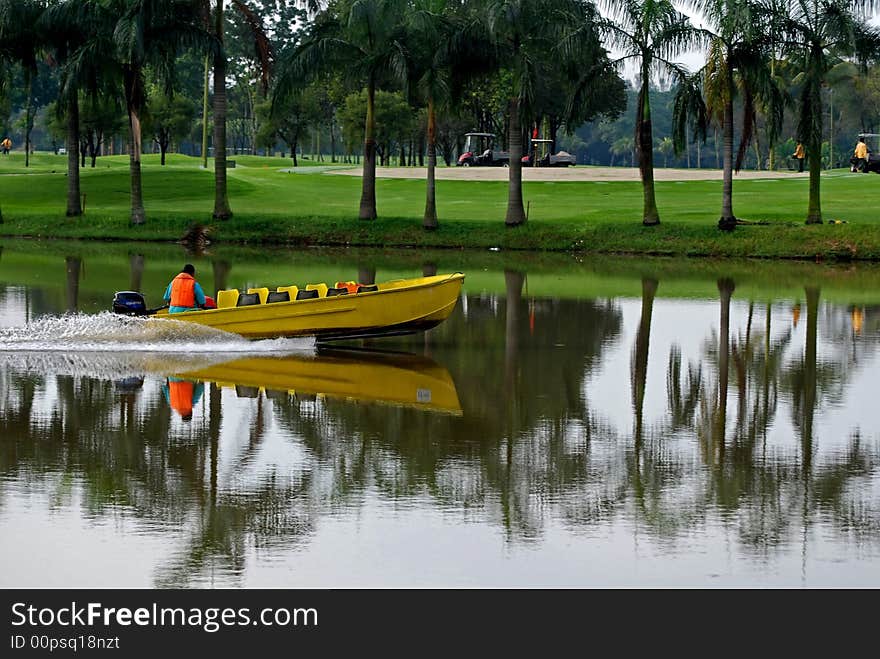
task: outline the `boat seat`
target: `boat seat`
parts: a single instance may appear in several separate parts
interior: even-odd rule
[[[291,301],[297,299],[297,294],[299,290],[297,286],[292,285],[290,286],[280,286],[276,288],[276,292],[280,293],[287,292]]]
[[[290,297],[290,293],[286,291],[274,291],[268,293],[267,303],[289,302],[291,298]]]
[[[327,285],[324,283],[320,283],[318,284],[310,284],[306,286],[306,290],[314,290],[318,291],[319,297],[326,297],[328,289]]]
[[[244,293],[239,295],[236,307],[239,307],[257,305],[261,303],[260,297],[258,293]]]
[[[374,285],[359,285],[357,291],[358,293],[375,292],[379,290],[378,285],[372,284]]]
[[[261,288],[249,288],[247,292],[249,294],[253,294],[255,293],[259,295],[260,303],[265,304],[267,300],[269,294],[269,290],[266,286]]]
[[[260,388],[258,387],[239,385],[235,385],[235,390],[237,398],[259,398],[260,392]]]
[[[236,288],[231,290],[218,290],[216,302],[218,308],[228,308],[237,306],[239,296],[239,292]]]
[[[340,282],[336,282],[335,287],[338,288],[344,288],[350,293],[356,293],[358,289],[359,285],[356,281],[341,281]]]
[[[319,297],[319,294],[317,290],[299,290],[296,295],[296,300],[315,299]]]
[[[288,392],[283,390],[265,389],[265,394],[267,399],[269,400],[286,401],[289,397]]]
[[[327,297],[344,295],[348,295],[348,288],[338,288],[334,287],[332,288],[328,288],[326,295]]]

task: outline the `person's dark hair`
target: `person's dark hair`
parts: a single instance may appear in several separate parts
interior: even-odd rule
[[[191,264],[187,264],[183,267],[182,272],[191,275],[195,275],[195,267]]]

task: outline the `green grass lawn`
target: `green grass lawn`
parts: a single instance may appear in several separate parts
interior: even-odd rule
[[[807,201],[807,179],[778,179],[734,181],[734,209],[739,218],[770,223],[766,226],[741,226],[730,236],[715,229],[720,207],[721,181],[657,182],[657,195],[663,225],[650,229],[640,226],[642,193],[638,182],[525,182],[524,194],[530,208],[527,226],[511,230],[504,227],[507,182],[437,181],[437,199],[441,230],[426,234],[420,227],[425,191],[424,181],[379,179],[377,185],[379,221],[371,224],[356,220],[361,178],[306,172],[317,163],[302,160],[302,173],[284,172],[292,166],[290,159],[236,156],[237,168],[229,170],[229,193],[235,217],[232,221],[211,226],[212,239],[221,241],[343,245],[479,247],[668,254],[809,258],[880,259],[880,178],[838,170],[822,176],[824,218],[845,220],[847,224],[803,227]],[[158,166],[158,156],[144,156],[143,183],[148,220],[144,227],[128,227],[129,187],[127,155],[99,158],[97,168],[82,171],[82,191],[86,198],[86,217],[72,220],[65,219],[66,156],[35,154],[30,171],[24,169],[22,153],[0,158],[0,205],[5,223],[0,226],[1,235],[157,240],[176,240],[193,224],[210,225],[213,205],[213,174],[200,168],[200,160],[171,154],[165,167]]]

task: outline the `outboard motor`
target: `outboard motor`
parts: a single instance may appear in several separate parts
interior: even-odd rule
[[[112,305],[112,311],[117,314],[133,316],[140,316],[149,314],[144,296],[141,293],[133,291],[121,291],[115,293]]]

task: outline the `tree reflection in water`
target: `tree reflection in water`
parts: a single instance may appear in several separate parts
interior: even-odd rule
[[[827,523],[839,534],[875,544],[880,538],[878,503],[867,483],[877,475],[877,445],[855,428],[843,451],[820,453],[815,421],[826,400],[841,398],[856,368],[850,351],[819,350],[820,289],[805,286],[806,321],[802,329],[774,326],[774,304],[740,306],[732,304],[737,284],[730,278],[718,278],[718,330],[708,327],[703,350],[686,364],[677,338],[668,349],[664,414],[648,415],[645,405],[650,369],[656,367],[655,297],[664,290],[657,275],[641,277],[641,302],[628,365],[632,420],[601,416],[591,407],[590,380],[599,370],[620,368],[602,359],[625,335],[621,301],[528,297],[524,271],[504,271],[505,295],[471,295],[444,325],[412,342],[449,371],[461,403],[461,417],[312,393],[225,388],[211,382],[191,424],[176,421],[158,388],[161,378],[103,379],[88,375],[28,372],[0,362],[0,494],[15,479],[34,491],[50,491],[53,506],[71,505],[73,481],[82,484],[86,513],[96,517],[122,514],[177,532],[174,558],[155,568],[155,585],[176,586],[205,582],[215,570],[240,580],[252,548],[281,552],[308,541],[326,514],[363,507],[372,492],[387,500],[415,500],[502,528],[507,542],[541,542],[551,521],[559,519],[572,529],[600,528],[621,519],[673,546],[682,535],[718,523],[735,530],[742,547],[765,556],[806,538],[810,524]],[[67,306],[75,307],[82,260],[67,258]],[[132,287],[141,280],[145,259],[135,254],[129,260]],[[780,439],[789,418],[799,440],[796,453]],[[214,280],[224,287],[230,264],[214,259]],[[291,463],[277,462],[278,443],[301,456]],[[359,278],[375,278],[375,270],[361,264]],[[793,343],[798,331],[805,333],[802,351]]]

